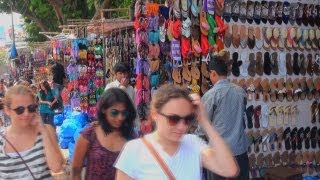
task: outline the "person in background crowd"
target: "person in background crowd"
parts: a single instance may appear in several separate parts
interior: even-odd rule
[[[34,84],[33,77],[34,76],[28,76],[26,79],[26,80],[30,85],[33,84]]]
[[[0,127],[3,126],[5,127],[9,125],[10,120],[8,118],[5,114],[3,110],[3,99],[6,93],[7,89],[5,85],[4,86],[4,81],[2,78],[0,81],[0,125],[1,123]]]
[[[208,120],[206,111],[201,102],[199,95],[195,94],[190,95],[186,89],[173,85],[164,85],[159,88],[153,97],[151,102],[150,113],[151,118],[156,122],[156,129],[154,133],[144,136],[144,141],[149,142],[168,167],[175,179],[192,180],[198,180],[202,179],[202,166],[214,172],[223,176],[232,177],[237,175],[238,171],[237,163],[234,159],[230,150],[218,133]],[[115,165],[117,169],[116,180],[138,179],[168,179],[167,173],[164,172],[151,152],[141,138],[130,141],[126,144]],[[195,119],[205,131],[211,145],[208,145],[201,139],[195,135],[189,134],[185,134]]]
[[[208,67],[210,71],[210,79],[214,86],[208,91],[203,95],[202,99],[206,108],[210,121],[211,125],[216,128],[218,132],[224,139],[231,149],[239,165],[240,169],[240,174],[236,179],[242,180],[245,179],[249,179],[249,165],[247,151],[248,146],[244,129],[244,113],[246,101],[246,94],[242,88],[234,84],[230,83],[227,79],[228,68],[226,62],[219,56],[214,56],[210,61]],[[207,175],[208,180],[215,179],[225,179],[224,177],[208,172]],[[201,135],[203,134],[201,129],[199,129],[198,134]]]
[[[31,84],[30,87],[35,94],[39,93],[38,92],[38,89],[36,85],[35,84]]]
[[[5,126],[5,120],[4,113],[3,109],[4,109],[3,101],[1,98],[0,105],[0,128]]]
[[[62,169],[64,161],[63,157],[57,143],[54,129],[50,126],[43,124],[39,113],[35,95],[30,88],[22,85],[17,85],[8,89],[8,90],[4,99],[4,110],[11,120],[11,125],[4,129],[0,130],[0,157],[1,161],[0,166],[0,179],[14,179],[18,180],[31,179],[51,179],[51,172],[60,172]]]
[[[12,83],[14,82],[10,80],[7,86],[7,88],[8,88],[12,87],[14,83]]]
[[[61,102],[62,102],[61,95],[61,93],[63,89],[64,80],[66,79],[65,69],[64,69],[63,65],[56,61],[55,60],[51,68],[52,76],[53,76],[52,81],[52,86],[55,91],[55,97]]]
[[[128,77],[129,73],[129,69],[127,65],[122,62],[118,62],[114,67],[113,70],[115,74],[115,80],[112,82],[107,84],[105,88],[105,91],[110,88],[113,87],[117,87],[123,89],[129,96],[133,103],[134,101],[135,103],[135,93],[134,88],[130,85],[129,84],[129,79]]]
[[[7,89],[5,85],[4,84],[4,79],[0,79],[0,98],[3,98],[5,95]]]
[[[40,105],[39,109],[42,120],[44,124],[48,124],[53,126],[54,128],[55,126],[53,121],[54,117],[54,112],[52,108],[51,110],[51,106],[57,101],[57,98],[53,95],[55,95],[55,93],[54,89],[52,89],[47,81],[42,81],[39,86],[40,86],[40,90],[37,96],[39,100],[39,105]]]
[[[98,122],[92,124],[81,132],[79,139],[77,140],[72,163],[72,179],[76,180],[81,178],[81,173],[83,165],[85,159],[87,159],[87,165],[85,179],[95,179],[114,180],[116,171],[113,165],[125,143],[134,138],[134,128],[133,124],[136,117],[136,112],[133,104],[128,95],[122,89],[116,88],[110,88],[104,92],[99,100],[97,108],[97,116]]]
[[[20,80],[18,80],[14,83],[14,87],[16,85],[23,85],[29,87],[30,86],[29,82],[28,82],[24,80],[18,79]]]

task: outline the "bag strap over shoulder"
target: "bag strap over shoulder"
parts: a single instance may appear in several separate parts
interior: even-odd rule
[[[0,137],[1,135],[2,137],[14,150],[18,155],[20,159],[21,159],[23,163],[26,167],[27,169],[30,173],[30,174],[34,180],[36,180],[36,179],[30,168],[22,157],[21,155],[17,150],[13,144],[6,138],[4,134],[0,133]]]
[[[162,169],[165,173],[169,179],[170,180],[175,180],[175,178],[173,174],[169,168],[158,153],[153,146],[149,141],[147,141],[145,137],[141,137],[142,141],[146,146],[153,156],[157,161],[159,165],[160,165]]]

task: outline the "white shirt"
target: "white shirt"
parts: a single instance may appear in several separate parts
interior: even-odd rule
[[[209,146],[205,142],[195,135],[187,134],[182,137],[180,146],[175,154],[171,156],[166,153],[163,149],[161,145],[154,140],[153,133],[145,136],[147,140],[151,143],[169,168],[177,180],[198,180],[202,179],[201,155],[201,151]],[[161,168],[157,161],[153,156],[147,147],[143,143],[141,139],[135,139],[127,143],[121,153],[115,165],[116,168],[122,171],[132,178],[134,179],[147,180],[159,180],[168,179],[168,178]]]
[[[134,104],[135,104],[135,92],[134,88],[130,85],[126,86],[128,87],[121,86],[119,81],[117,80],[116,80],[112,82],[107,84],[104,91],[108,90],[107,89],[115,87],[123,89],[128,95]]]

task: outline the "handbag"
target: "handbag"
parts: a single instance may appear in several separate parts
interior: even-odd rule
[[[62,102],[58,99],[50,108],[50,109],[55,110],[61,107],[62,107]],[[55,98],[53,97],[50,102],[54,101]],[[51,95],[53,95],[51,90],[50,94],[51,92]]]
[[[62,105],[62,104],[60,100],[57,100],[50,108],[50,109],[55,110],[63,106]],[[54,99],[54,98],[51,100],[51,103]]]
[[[3,138],[4,138],[7,143],[8,141],[8,143],[14,150],[18,155],[20,159],[21,159],[23,163],[26,167],[27,169],[30,173],[33,179],[36,180],[35,176],[34,175],[29,167],[25,161],[17,150],[9,140],[1,133],[0,134]]]
[[[155,149],[150,142],[145,139],[145,137],[141,137],[142,141],[146,146],[153,156],[157,161],[159,165],[160,165],[162,169],[165,173],[169,179],[170,180],[175,180],[175,178],[173,174],[169,168],[163,160]]]

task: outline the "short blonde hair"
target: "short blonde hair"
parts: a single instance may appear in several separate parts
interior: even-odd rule
[[[3,101],[5,106],[9,108],[12,103],[12,97],[16,95],[28,95],[32,98],[35,103],[36,101],[36,96],[32,90],[32,89],[24,85],[16,85],[9,88],[6,93]]]

